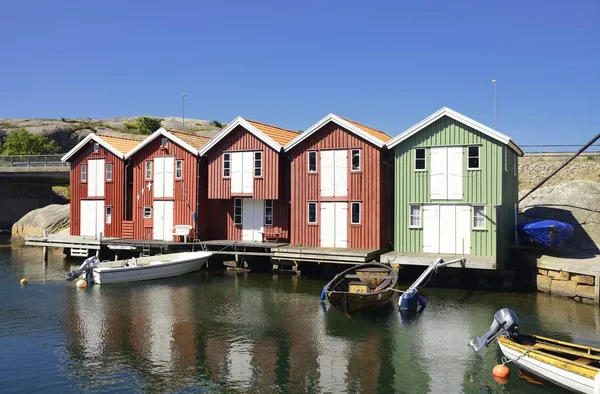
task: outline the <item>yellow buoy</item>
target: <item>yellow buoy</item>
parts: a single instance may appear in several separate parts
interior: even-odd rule
[[[81,279],[76,282],[77,289],[78,288],[86,288],[87,286],[87,282],[83,279]]]
[[[27,279],[23,278],[20,280],[20,284],[22,285],[26,285],[28,283]]]

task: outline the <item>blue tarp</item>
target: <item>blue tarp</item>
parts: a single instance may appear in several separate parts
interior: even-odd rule
[[[571,224],[554,220],[541,220],[523,225],[519,225],[517,228],[519,236],[526,242],[534,243],[552,247],[556,246],[570,237],[574,233],[574,228]]]

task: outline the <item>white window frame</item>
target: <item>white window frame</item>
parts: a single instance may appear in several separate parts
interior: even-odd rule
[[[152,179],[153,171],[153,165],[152,161],[149,160],[145,162],[145,178],[146,180],[150,180]]]
[[[310,173],[316,173],[318,172],[317,157],[317,151],[313,151],[308,151],[307,162],[307,172]],[[315,165],[314,166],[314,170],[311,171],[310,166],[310,161],[311,155],[314,155],[314,161]]]
[[[234,198],[234,211],[233,213],[234,225],[242,225],[243,223],[243,208],[242,199],[240,198]],[[236,212],[236,208],[239,208],[239,215]],[[239,216],[239,220],[238,219]]]
[[[318,211],[317,202],[312,201],[307,203],[307,223],[310,224],[317,224],[318,222]],[[310,208],[312,204],[314,207],[314,212],[315,220],[311,222],[310,219]]]
[[[87,164],[81,164],[81,170],[80,181],[83,182],[87,182]]]
[[[408,222],[409,228],[416,229],[421,229],[422,227],[422,205],[420,204],[409,204],[409,224]],[[413,207],[417,207],[419,211],[418,218],[419,225],[414,225],[411,223],[413,223],[412,219],[415,217],[412,213],[412,209]]]
[[[265,210],[264,225],[267,226],[273,226],[273,200],[271,199],[266,199],[265,202]],[[270,214],[269,212],[270,209]]]
[[[362,206],[361,202],[357,201],[353,201],[351,202],[350,211],[350,223],[353,225],[358,225],[362,224]],[[354,222],[354,215],[353,210],[355,205],[358,206],[358,222]]]
[[[473,205],[472,208],[472,216],[471,220],[472,230],[487,230],[486,217],[486,209],[485,205]],[[476,224],[476,208],[483,208],[483,227],[477,227]]]
[[[99,144],[98,142],[94,142],[93,145],[93,153],[98,153],[99,151]]]
[[[504,168],[505,172],[508,172],[507,155],[507,149],[505,145],[504,148]]]
[[[262,177],[263,173],[262,168],[262,151],[255,151],[253,155],[254,163],[254,178],[258,178]],[[258,169],[258,173],[257,175],[257,171]]]
[[[166,137],[162,137],[161,142],[161,147],[163,148],[167,148],[168,146],[168,138]]]
[[[360,172],[362,169],[362,156],[361,149],[355,148],[356,149],[351,149],[351,156],[350,154],[351,162],[351,172]],[[354,169],[354,165],[353,160],[355,151],[356,152],[358,153],[358,161],[359,161],[357,169]]]
[[[471,145],[467,147],[467,170],[480,170],[481,168],[481,147],[478,145]],[[476,157],[478,160],[478,166],[476,167],[471,167],[470,164],[470,159]],[[470,153],[470,149],[472,148],[477,148],[477,156],[471,156]]]
[[[183,160],[179,159],[181,160],[176,160],[175,165],[175,179],[182,179],[183,177]]]
[[[106,206],[105,209],[105,223],[108,224],[112,224],[112,206]]]
[[[105,170],[106,174],[105,175],[105,180],[108,182],[113,180],[113,164],[111,163],[106,163]]]
[[[414,171],[417,172],[422,172],[427,171],[426,160],[427,160],[426,153],[426,148],[415,148],[414,151]],[[424,164],[424,168],[422,169],[418,169],[417,166],[417,161],[419,160],[423,160]],[[421,150],[424,152],[424,157],[422,158],[417,158],[417,151],[418,151]]]
[[[224,178],[230,178],[231,176],[231,153],[229,152],[225,152],[222,154],[223,170],[223,174],[222,174]],[[225,165],[225,164],[227,163],[227,169]]]
[[[145,206],[143,209],[143,215],[144,219],[151,219],[152,217],[152,207],[148,206]]]

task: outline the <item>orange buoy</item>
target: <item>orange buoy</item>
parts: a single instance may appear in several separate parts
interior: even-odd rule
[[[503,364],[499,364],[494,367],[492,373],[493,377],[496,378],[504,379],[508,378],[510,374],[510,370],[507,366]]]
[[[76,282],[76,287],[79,288],[86,288],[87,286],[87,282],[83,279],[81,279]]]
[[[501,378],[494,376],[493,377],[494,380],[497,384],[504,385],[508,383],[508,378]]]

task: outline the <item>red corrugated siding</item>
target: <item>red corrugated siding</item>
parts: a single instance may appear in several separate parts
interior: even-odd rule
[[[192,225],[195,229],[197,227],[192,218],[192,214],[196,209],[198,191],[197,187],[198,163],[197,157],[178,145],[169,140],[168,149],[161,149],[161,138],[157,138],[131,157],[133,169],[133,206],[134,238],[139,239],[153,239],[153,219],[143,219],[143,210],[145,206],[153,207],[153,187],[148,191],[147,185],[149,181],[145,179],[145,164],[147,160],[153,161],[155,157],[168,156],[174,156],[176,160],[183,160],[183,173],[182,180],[175,179],[174,186],[174,199],[165,198],[160,200],[174,200],[173,225]],[[199,217],[203,208],[202,205],[199,209]],[[203,234],[204,230],[199,228],[199,232]],[[153,177],[155,168],[153,164]],[[144,194],[140,193],[144,188]],[[189,206],[186,202],[186,194]],[[136,199],[139,194],[140,200]]]
[[[207,153],[208,161],[208,174],[209,178],[208,199],[228,199],[232,197],[231,190],[230,179],[223,178],[222,159],[222,153],[227,151],[231,152],[238,151],[263,151],[262,163],[263,169],[263,177],[254,179],[253,194],[247,196],[257,199],[279,199],[280,182],[279,165],[279,153],[239,125],[233,130]]]
[[[122,237],[122,221],[124,217],[124,162],[119,158],[102,146],[99,146],[99,152],[93,153],[93,141],[90,141],[87,146],[81,148],[75,155],[71,157],[71,170],[70,177],[71,193],[70,206],[71,218],[70,231],[71,235],[80,235],[80,220],[81,216],[80,212],[81,200],[87,199],[87,183],[81,183],[81,164],[87,164],[88,159],[105,159],[105,164],[113,163],[113,182],[105,182],[105,198],[97,197],[90,198],[96,200],[104,199],[104,206],[112,206],[112,224],[104,224],[105,229],[104,234],[105,237]]]
[[[319,224],[313,225],[307,224],[307,202],[312,201],[362,201],[362,225],[352,225],[348,216],[348,248],[361,248],[378,249],[385,245],[386,235],[382,234],[382,216],[387,215],[385,196],[382,192],[383,185],[381,181],[383,164],[382,150],[356,136],[333,123],[329,123],[320,130],[299,144],[290,151],[291,157],[291,244],[295,245],[314,246],[320,246],[320,231]],[[316,174],[307,174],[307,158],[309,150],[347,149],[358,148],[362,149],[362,172],[350,172],[350,152],[348,152],[349,163],[348,186],[348,198],[328,198],[320,196],[320,168]],[[320,217],[320,208],[317,213]],[[317,167],[321,166],[318,161]],[[348,210],[350,216],[350,206]]]

